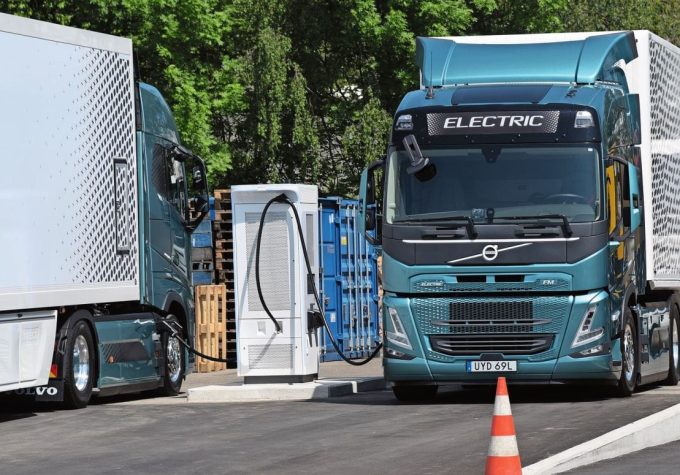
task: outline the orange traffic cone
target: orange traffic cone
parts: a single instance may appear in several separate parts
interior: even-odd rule
[[[491,439],[486,466],[485,475],[521,475],[522,471],[520,458],[517,444],[516,435],[505,377],[499,377],[498,379],[491,430]]]

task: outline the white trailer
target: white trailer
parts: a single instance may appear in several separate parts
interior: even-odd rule
[[[191,233],[205,214],[207,195],[204,163],[180,144],[174,118],[163,97],[154,87],[135,80],[132,41],[128,39],[7,15],[0,13],[0,164],[0,208],[6,213],[0,232],[0,392],[49,384],[73,407],[82,407],[96,388],[101,395],[163,387],[169,395],[178,391],[189,362],[180,346],[161,330],[163,320],[172,316],[190,339],[193,332],[193,297],[187,269]]]
[[[139,300],[139,282],[137,228],[137,203],[132,44],[128,39],[53,25],[0,14],[0,101],[2,105],[0,134],[2,172],[0,176],[0,206],[7,214],[0,232],[0,391],[47,384],[55,336],[58,307],[90,303]]]

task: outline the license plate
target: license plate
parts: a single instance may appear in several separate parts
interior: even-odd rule
[[[468,373],[505,372],[517,372],[517,361],[507,361],[466,361],[466,369]]]

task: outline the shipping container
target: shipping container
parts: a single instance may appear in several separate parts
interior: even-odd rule
[[[328,197],[319,199],[320,257],[321,273],[323,277],[320,290],[326,318],[344,355],[351,358],[359,358],[367,356],[375,349],[379,336],[377,265],[377,254],[375,250],[358,231],[356,224],[358,212],[358,201],[336,197]],[[332,361],[340,359],[324,331],[322,338],[321,361]]]

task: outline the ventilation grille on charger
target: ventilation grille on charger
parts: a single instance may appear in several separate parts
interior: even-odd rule
[[[248,361],[250,370],[261,369],[286,369],[293,368],[293,358],[294,344],[272,344],[270,345],[248,345]]]
[[[289,232],[286,212],[268,212],[265,222],[262,236],[260,252],[260,280],[262,289],[268,308],[272,311],[283,311],[290,310],[292,306],[291,300],[290,283],[293,277],[291,274]],[[256,243],[261,213],[245,213],[246,229],[246,247],[248,254],[248,267],[247,272],[248,290],[248,311],[264,311],[258,295],[255,276]]]

